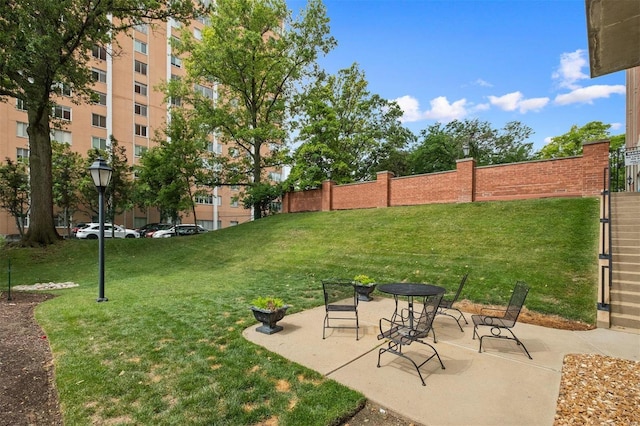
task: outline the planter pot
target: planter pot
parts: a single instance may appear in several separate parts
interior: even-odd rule
[[[256,331],[266,334],[272,334],[280,331],[284,328],[275,324],[285,316],[286,310],[290,307],[286,305],[274,311],[262,309],[252,306],[251,309],[253,312],[254,316],[257,321],[262,322],[262,325],[256,328]]]
[[[371,294],[375,289],[376,288],[376,284],[356,284],[355,286],[359,301],[370,301],[374,299],[371,295]]]

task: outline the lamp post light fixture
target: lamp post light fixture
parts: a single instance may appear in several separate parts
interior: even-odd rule
[[[470,146],[468,142],[465,142],[462,147],[464,156],[466,159],[469,155],[470,149]]]
[[[628,191],[632,191],[633,178],[630,174],[627,179],[628,185]]]
[[[99,193],[99,255],[99,294],[97,302],[103,302],[108,301],[104,294],[104,192],[111,179],[112,173],[112,169],[103,158],[98,157],[89,168],[93,181]]]

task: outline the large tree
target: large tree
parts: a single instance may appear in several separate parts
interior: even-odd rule
[[[14,162],[10,159],[6,157],[6,165],[0,165],[0,208],[7,210],[13,216],[20,235],[23,236],[24,230],[25,219],[29,210],[30,202],[30,191],[29,178],[26,164],[20,161]]]
[[[570,130],[565,134],[551,138],[551,141],[542,148],[538,153],[538,157],[545,159],[574,156],[582,154],[583,146],[585,142],[601,140],[609,138],[611,125],[603,123],[599,121],[592,121],[579,128],[577,125],[572,125]]]
[[[495,129],[487,122],[476,119],[455,120],[446,124],[436,123],[421,132],[419,143],[410,154],[410,169],[412,174],[436,172],[455,169],[457,160],[463,158],[463,146],[469,146],[469,156],[474,158],[478,165],[502,164],[529,160],[533,158],[532,143],[526,141],[533,133],[531,128],[516,121],[507,123],[502,129]]]
[[[70,87],[79,101],[90,97],[91,71],[87,65],[91,58],[92,46],[118,48],[113,42],[118,34],[136,24],[166,19],[171,16],[177,19],[186,19],[193,14],[192,0],[65,0],[2,0],[0,4],[0,99],[16,98],[24,102],[28,114],[29,158],[32,202],[29,229],[23,239],[25,243],[43,245],[54,243],[59,238],[53,219],[51,124],[51,113],[57,91],[64,86]]]
[[[187,85],[198,84],[208,86],[215,84],[217,88],[215,101],[194,102],[194,106],[201,116],[206,118],[210,130],[215,132],[220,142],[227,145],[232,156],[228,161],[221,163],[220,175],[223,183],[235,184],[258,188],[260,193],[265,193],[262,185],[266,180],[266,171],[283,163],[283,154],[288,133],[287,118],[296,93],[300,93],[304,82],[315,77],[317,56],[330,52],[336,41],[330,36],[326,9],[321,0],[310,0],[298,17],[293,17],[284,0],[216,0],[211,16],[211,25],[203,30],[202,40],[196,40],[187,32],[183,33],[179,45],[188,57],[185,61],[189,77],[182,82]],[[254,219],[261,217],[260,200],[255,197]]]
[[[80,201],[80,193],[78,189],[81,181],[86,175],[86,165],[81,155],[75,152],[71,151],[70,145],[62,142],[52,141],[52,167],[53,197],[54,203],[62,212],[67,230],[67,235],[71,235],[71,219]]]
[[[325,180],[330,179],[340,184],[373,179],[379,165],[393,153],[405,147],[413,138],[411,132],[403,127],[400,121],[402,112],[398,105],[368,91],[368,83],[362,70],[354,63],[350,68],[341,70],[335,75],[328,75],[318,79],[313,85],[302,103],[298,120],[299,130],[298,141],[303,142],[294,154],[294,162],[289,181],[294,187],[301,188],[317,187]]]
[[[162,213],[168,214],[174,223],[179,219],[180,211],[190,211],[193,215],[193,222],[197,224],[196,207],[196,197],[208,195],[211,187],[215,186],[217,182],[214,164],[214,154],[209,150],[210,142],[210,134],[202,124],[194,110],[178,107],[172,107],[169,121],[164,131],[164,137],[157,137],[158,145],[143,154],[137,171],[139,188],[138,193],[142,205],[158,207]]]

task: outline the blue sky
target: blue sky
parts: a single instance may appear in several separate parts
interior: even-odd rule
[[[398,102],[404,111],[403,123],[416,134],[437,122],[446,123],[455,119],[477,119],[488,122],[495,128],[502,128],[508,121],[519,121],[533,129],[534,133],[530,139],[537,151],[552,137],[567,133],[573,125],[582,126],[592,120],[612,124],[611,135],[625,133],[625,72],[618,72],[590,79],[585,0],[324,0],[330,20],[331,33],[337,40],[339,46],[319,61],[327,71],[334,73],[356,62],[365,73],[370,92]],[[303,0],[286,0],[295,16],[307,2]]]

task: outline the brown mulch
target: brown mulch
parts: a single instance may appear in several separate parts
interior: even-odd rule
[[[45,425],[63,425],[53,374],[53,361],[47,337],[34,319],[34,308],[41,302],[54,297],[50,294],[19,292],[14,291],[9,302],[6,293],[0,294],[0,426]],[[637,408],[640,404],[640,363],[626,360],[587,354],[583,355],[566,355],[564,363],[556,415],[555,426],[594,424],[638,425]],[[343,422],[343,426],[415,426],[419,425],[368,401],[363,408],[351,418]],[[565,320],[559,317],[541,315],[524,310],[519,320],[528,323],[567,330],[586,330],[594,327],[587,324]],[[472,313],[479,312],[481,306],[462,301],[459,306],[463,311]]]
[[[47,337],[34,319],[34,309],[40,303],[53,297],[51,294],[35,293],[11,292],[12,300],[7,300],[7,293],[0,293],[0,426],[42,425],[62,425],[58,396],[54,383],[53,361]]]

